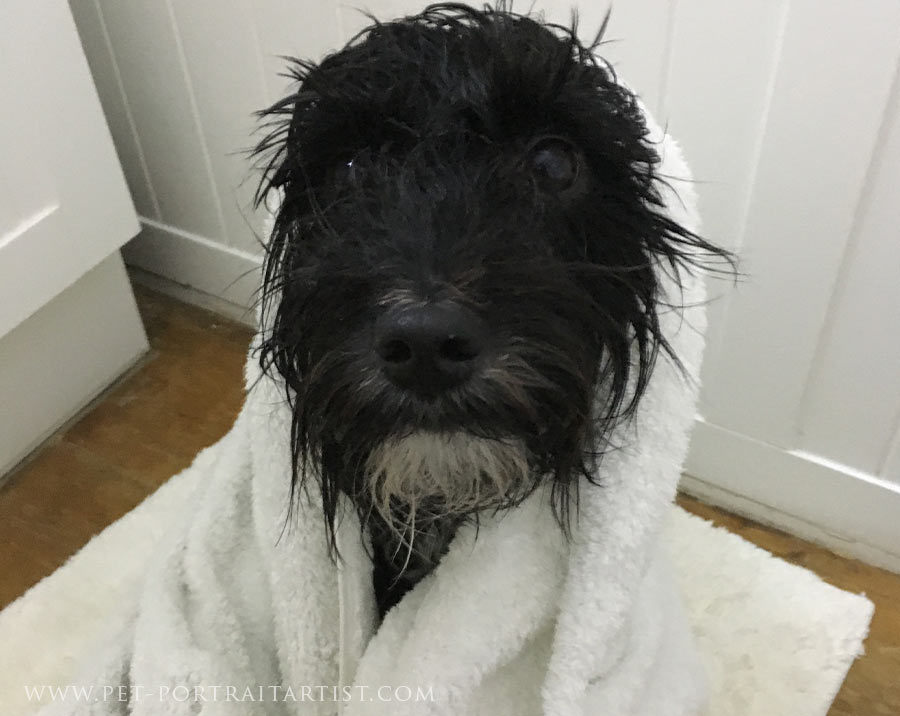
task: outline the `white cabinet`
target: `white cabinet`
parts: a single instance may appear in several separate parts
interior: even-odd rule
[[[4,0],[0,7],[0,179],[0,475],[89,400],[146,349],[146,341],[117,249],[139,230],[136,217],[67,4],[61,0]]]

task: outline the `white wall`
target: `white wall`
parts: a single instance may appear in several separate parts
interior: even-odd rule
[[[900,204],[900,101],[896,78],[900,53],[900,4],[891,0],[617,0],[604,51],[685,146],[698,180],[707,235],[741,252],[748,279],[711,308],[712,325],[701,413],[690,462],[691,490],[803,531],[812,523],[839,535],[843,546],[890,564],[900,552]],[[246,158],[234,152],[248,146],[252,113],[284,92],[279,53],[316,57],[347,39],[364,20],[340,0],[71,0],[107,114],[145,230],[125,254],[135,264],[234,303],[249,305],[256,276],[237,277],[259,265],[253,231],[260,223],[248,210],[253,185]],[[367,6],[382,18],[418,9],[422,3],[370,0]],[[608,3],[580,3],[585,35],[597,28]],[[570,2],[538,2],[555,20],[568,18]]]

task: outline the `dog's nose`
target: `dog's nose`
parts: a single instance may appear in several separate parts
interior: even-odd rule
[[[461,305],[448,302],[410,306],[396,306],[381,316],[375,327],[375,348],[386,374],[397,386],[428,396],[433,396],[466,380],[471,375],[484,348],[487,330],[479,317]]]

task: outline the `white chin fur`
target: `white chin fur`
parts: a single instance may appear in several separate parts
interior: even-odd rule
[[[461,432],[440,433],[418,432],[405,437],[388,440],[372,452],[367,463],[369,485],[375,506],[384,517],[389,517],[392,498],[410,506],[410,519],[415,520],[416,507],[424,500],[439,499],[446,513],[461,513],[501,502],[503,498],[517,493],[526,483],[529,471],[525,449],[520,441],[482,438]]]

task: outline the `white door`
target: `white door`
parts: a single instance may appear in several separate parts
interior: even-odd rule
[[[1,0],[0,5],[0,331],[0,474],[98,391],[147,345],[116,250],[139,230],[136,217],[86,63],[67,3],[63,0]]]
[[[771,0],[755,5],[744,22],[735,22],[732,4],[708,0],[684,0],[676,29],[669,91],[673,132],[684,141],[698,178],[707,229],[713,238],[724,237],[740,253],[746,275],[735,290],[711,306],[712,329],[707,353],[701,407],[684,485],[699,495],[900,571],[900,99],[900,3],[889,0],[844,3],[809,0]],[[743,49],[729,56],[728,47]]]

